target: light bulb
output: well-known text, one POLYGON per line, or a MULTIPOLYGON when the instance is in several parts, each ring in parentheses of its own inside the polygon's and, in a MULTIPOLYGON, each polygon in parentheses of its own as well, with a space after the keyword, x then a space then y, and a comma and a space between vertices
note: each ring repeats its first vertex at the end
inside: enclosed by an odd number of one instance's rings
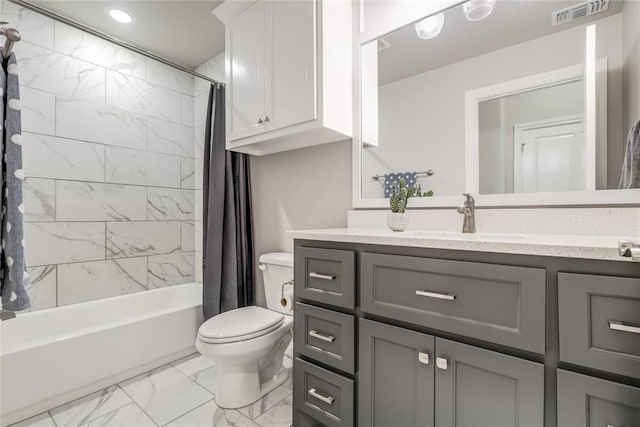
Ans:
POLYGON ((496 2, 496 0, 470 0, 463 4, 463 11, 467 20, 474 22, 475 21, 479 21, 489 16, 492 12, 496 2))
POLYGON ((430 39, 435 37, 439 35, 443 27, 444 23, 444 13, 439 13, 439 14, 428 17, 420 21, 415 24, 415 28, 418 36, 422 39, 430 39))
POLYGON ((111 18, 120 23, 131 23, 133 19, 131 15, 128 13, 120 9, 110 9, 108 14, 112 17, 111 18))

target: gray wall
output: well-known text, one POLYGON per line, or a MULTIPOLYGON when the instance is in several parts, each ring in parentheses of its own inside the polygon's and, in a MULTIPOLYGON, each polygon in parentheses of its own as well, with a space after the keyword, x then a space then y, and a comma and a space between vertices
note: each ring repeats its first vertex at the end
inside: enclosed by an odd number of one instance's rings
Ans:
POLYGON ((251 172, 256 265, 256 301, 259 306, 265 303, 261 272, 257 268, 257 260, 260 254, 271 252, 293 252, 293 241, 285 235, 286 230, 321 228, 346 227, 347 219, 347 212, 351 207, 351 141, 344 141, 297 150, 251 158, 251 172))

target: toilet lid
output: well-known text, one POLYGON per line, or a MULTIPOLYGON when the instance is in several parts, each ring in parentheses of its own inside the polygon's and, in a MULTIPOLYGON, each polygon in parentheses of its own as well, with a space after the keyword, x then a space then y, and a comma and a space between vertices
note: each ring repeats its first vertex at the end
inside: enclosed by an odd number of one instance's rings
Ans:
POLYGON ((216 343, 235 342, 258 337, 266 334, 278 328, 283 322, 284 318, 282 314, 256 306, 250 306, 229 311, 213 317, 201 325, 198 332, 199 337, 205 342, 216 343))

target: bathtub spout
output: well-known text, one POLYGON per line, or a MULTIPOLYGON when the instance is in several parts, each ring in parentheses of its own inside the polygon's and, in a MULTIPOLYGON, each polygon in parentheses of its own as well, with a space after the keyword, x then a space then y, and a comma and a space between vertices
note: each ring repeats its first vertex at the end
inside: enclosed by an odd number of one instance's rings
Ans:
POLYGON ((16 317, 16 315, 13 311, 5 310, 0 310, 0 321, 3 321, 12 319, 16 317))

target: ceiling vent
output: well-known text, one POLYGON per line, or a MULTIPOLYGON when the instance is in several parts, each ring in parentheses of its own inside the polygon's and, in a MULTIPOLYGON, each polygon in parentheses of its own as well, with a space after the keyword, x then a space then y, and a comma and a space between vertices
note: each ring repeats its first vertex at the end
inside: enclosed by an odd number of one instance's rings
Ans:
POLYGON ((387 49, 391 47, 391 46, 389 42, 383 38, 380 38, 377 40, 378 44, 378 52, 380 52, 387 49))
POLYGON ((610 0, 590 0, 552 13, 552 25, 555 26, 567 23, 591 15, 605 11, 608 8, 610 0))

